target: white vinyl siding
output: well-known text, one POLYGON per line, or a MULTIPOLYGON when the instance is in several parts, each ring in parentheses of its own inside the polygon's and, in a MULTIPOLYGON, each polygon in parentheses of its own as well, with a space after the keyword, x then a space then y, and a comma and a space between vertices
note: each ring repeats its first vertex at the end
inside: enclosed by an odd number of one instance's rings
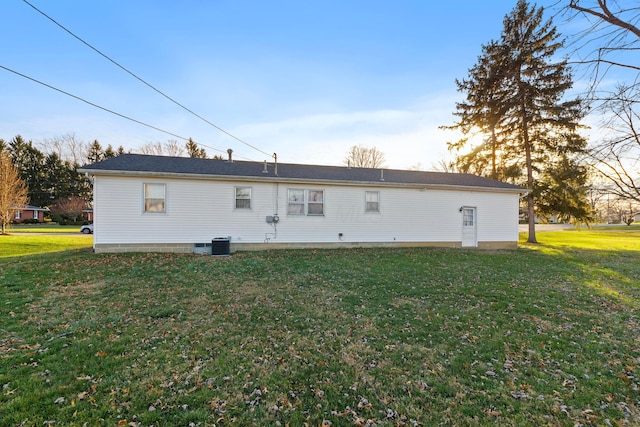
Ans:
POLYGON ((459 210, 461 206, 476 206, 477 242, 518 242, 518 193, 396 187, 388 186, 324 185, 322 190, 302 184, 298 186, 291 184, 287 188, 275 182, 253 181, 245 183, 238 181, 220 181, 203 179, 96 176, 94 186, 95 244, 170 243, 193 243, 210 242, 215 237, 230 236, 232 243, 264 243, 266 233, 274 233, 274 227, 266 221, 266 217, 280 214, 276 236, 269 235, 269 243, 378 242, 461 242, 463 217, 459 210), (164 190, 164 215, 149 215, 141 210, 141 189, 147 184, 159 184, 164 190), (251 187, 251 209, 235 209, 235 187, 251 187), (379 192, 379 214, 372 215, 363 209, 363 192, 379 192), (316 213, 322 208, 322 215, 307 216, 304 208, 308 209, 308 191, 321 191, 321 198, 317 197, 311 210, 316 213), (294 209, 303 209, 303 214, 291 214, 292 206, 301 206, 294 209), (292 190, 298 197, 295 204, 289 203, 292 190))

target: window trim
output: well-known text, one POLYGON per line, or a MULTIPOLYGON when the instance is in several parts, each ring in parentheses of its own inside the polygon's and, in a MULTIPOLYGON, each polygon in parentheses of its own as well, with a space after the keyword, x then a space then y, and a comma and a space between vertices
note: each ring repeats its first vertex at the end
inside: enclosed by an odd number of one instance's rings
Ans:
POLYGON ((305 206, 306 210, 306 216, 324 216, 325 206, 325 190, 307 189, 306 192, 306 202, 305 206), (320 205, 321 207, 321 213, 309 213, 309 205, 315 205, 313 206, 320 205), (311 201, 310 193, 321 193, 321 201, 319 202, 315 200, 311 201))
POLYGON ((252 187, 250 186, 235 186, 234 189, 234 209, 247 210, 251 210, 252 208, 252 187), (241 189, 248 189, 249 193, 248 198, 246 197, 238 198, 238 190, 241 189), (245 201, 248 200, 249 205, 245 207, 246 206, 238 206, 238 201, 245 201))
POLYGON ((325 216, 325 207, 326 201, 324 189, 313 189, 293 188, 289 188, 287 191, 287 215, 298 216, 325 216), (293 191, 302 193, 302 201, 297 201, 292 203, 290 199, 293 191), (321 213, 309 213, 309 204, 313 205, 317 205, 321 206, 321 213), (310 193, 321 193, 321 201, 310 201, 310 193), (302 212, 298 213, 290 211, 292 206, 302 206, 302 212))
POLYGON ((380 213, 380 191, 375 191, 365 190, 365 213, 380 213), (374 202, 369 202, 367 199, 368 194, 375 194, 376 196, 376 201, 374 202), (376 209, 370 209, 369 207, 369 203, 376 203, 376 209))
POLYGON ((167 183, 160 183, 145 182, 143 185, 143 214, 167 214, 167 183), (147 190, 148 186, 162 186, 163 191, 162 206, 162 210, 149 210, 147 207, 147 200, 161 200, 156 198, 147 197, 147 190))
POLYGON ((306 207, 305 209, 306 201, 306 190, 297 188, 289 188, 287 191, 287 215, 300 216, 306 216, 306 207), (302 201, 296 201, 292 203, 291 199, 291 195, 293 191, 302 193, 302 201), (302 212, 298 213, 299 212, 291 212, 291 205, 298 206, 302 206, 302 212))

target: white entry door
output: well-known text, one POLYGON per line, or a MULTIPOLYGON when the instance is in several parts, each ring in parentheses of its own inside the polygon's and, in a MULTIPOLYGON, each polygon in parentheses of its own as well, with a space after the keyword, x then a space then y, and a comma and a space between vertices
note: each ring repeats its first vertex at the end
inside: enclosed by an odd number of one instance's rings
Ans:
POLYGON ((463 219, 462 230, 462 239, 461 246, 466 247, 477 247, 477 227, 476 212, 476 208, 472 207, 463 207, 462 214, 463 219))

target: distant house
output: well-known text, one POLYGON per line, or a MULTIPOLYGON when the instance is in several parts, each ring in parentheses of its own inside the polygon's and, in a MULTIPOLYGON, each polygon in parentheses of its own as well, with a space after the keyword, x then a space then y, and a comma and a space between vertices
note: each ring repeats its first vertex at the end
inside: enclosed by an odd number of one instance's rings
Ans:
POLYGON ((26 220, 35 220, 39 222, 44 222, 44 213, 49 211, 48 209, 30 205, 26 205, 19 210, 14 213, 13 222, 18 223, 22 223, 26 220))
POLYGON ((496 248, 516 248, 518 239, 518 199, 526 190, 520 187, 468 174, 238 161, 125 154, 83 167, 78 171, 91 175, 94 185, 93 209, 95 213, 94 248, 96 252, 154 251, 207 253, 220 240, 227 240, 230 251, 281 248, 312 248, 426 246, 496 248))

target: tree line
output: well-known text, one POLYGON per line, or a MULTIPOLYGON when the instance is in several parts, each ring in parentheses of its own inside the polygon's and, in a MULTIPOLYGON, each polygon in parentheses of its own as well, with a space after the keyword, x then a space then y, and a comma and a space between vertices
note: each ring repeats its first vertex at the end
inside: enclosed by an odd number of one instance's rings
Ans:
MULTIPOLYGON (((15 176, 11 175, 9 184, 9 172, 0 175, 4 180, 8 190, 3 192, 7 199, 6 203, 0 200, 0 210, 5 206, 5 225, 13 217, 7 209, 29 204, 50 209, 51 213, 65 220, 76 221, 92 204, 92 184, 89 178, 77 172, 81 166, 113 158, 132 151, 121 146, 114 148, 110 145, 104 147, 96 140, 90 143, 80 140, 74 134, 70 133, 62 136, 48 139, 35 143, 18 135, 7 141, 0 139, 0 151, 3 155, 3 164, 7 169, 11 166, 15 168, 15 176)), ((199 158, 207 158, 207 151, 190 138, 183 146, 174 140, 163 142, 150 142, 135 150, 141 154, 199 158)), ((354 146, 349 149, 344 164, 354 167, 382 167, 385 155, 374 147, 354 146)), ((224 159, 219 155, 214 155, 212 159, 224 159)))

